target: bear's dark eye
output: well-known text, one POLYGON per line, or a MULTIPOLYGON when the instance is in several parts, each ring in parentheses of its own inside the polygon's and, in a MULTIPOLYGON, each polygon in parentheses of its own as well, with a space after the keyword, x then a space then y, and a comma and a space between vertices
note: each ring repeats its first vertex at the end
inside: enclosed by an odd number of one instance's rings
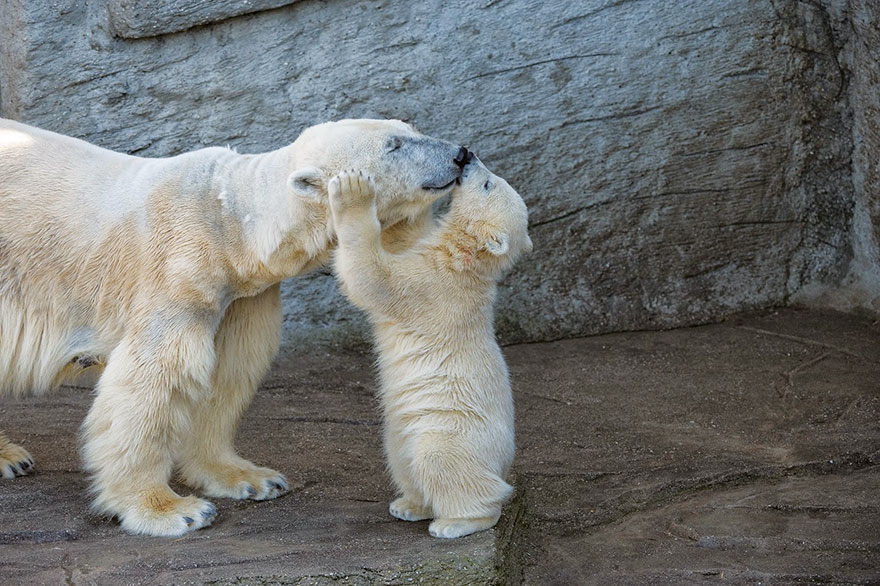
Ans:
POLYGON ((401 148, 403 143, 402 139, 399 137, 392 137, 387 141, 386 146, 386 152, 392 152, 397 150, 401 148))
POLYGON ((491 180, 487 180, 483 187, 485 191, 490 191, 491 187, 492 187, 491 180))

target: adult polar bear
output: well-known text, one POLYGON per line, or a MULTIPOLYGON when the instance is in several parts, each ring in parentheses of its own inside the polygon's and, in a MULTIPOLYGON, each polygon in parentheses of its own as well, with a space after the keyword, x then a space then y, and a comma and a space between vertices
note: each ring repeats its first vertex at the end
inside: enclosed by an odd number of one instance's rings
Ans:
MULTIPOLYGON (((376 178, 381 221, 403 234, 458 180, 467 150, 450 143, 424 136, 400 121, 347 120, 310 127, 290 146, 261 155, 240 155, 225 148, 208 148, 170 158, 148 159, 111 152, 82 141, 0 119, 0 391, 19 393, 49 389, 86 367, 103 367, 92 407, 83 426, 85 468, 93 474, 96 510, 118 516, 125 531, 154 535, 178 535, 208 525, 217 513, 212 503, 194 496, 178 496, 167 484, 175 468, 185 483, 211 497, 268 499, 287 491, 286 479, 276 471, 254 465, 235 454, 233 443, 240 418, 278 349, 281 322, 280 281, 324 262, 335 238, 326 191, 328 181, 343 169, 362 168, 376 178)), ((0 435, 0 476, 26 474, 33 464, 28 452, 0 435)))

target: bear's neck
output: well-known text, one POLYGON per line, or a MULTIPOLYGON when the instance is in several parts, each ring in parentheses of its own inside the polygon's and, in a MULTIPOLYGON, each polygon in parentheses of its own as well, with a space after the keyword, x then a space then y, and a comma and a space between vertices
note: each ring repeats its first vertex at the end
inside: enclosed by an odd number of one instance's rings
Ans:
POLYGON ((224 222, 240 235, 242 256, 235 264, 242 279, 266 286, 302 272, 323 261, 330 243, 328 228, 328 213, 322 204, 305 201, 292 195, 287 185, 290 170, 296 168, 295 154, 290 146, 268 153, 253 155, 236 155, 226 160, 219 168, 215 176, 212 189, 219 204, 224 222))

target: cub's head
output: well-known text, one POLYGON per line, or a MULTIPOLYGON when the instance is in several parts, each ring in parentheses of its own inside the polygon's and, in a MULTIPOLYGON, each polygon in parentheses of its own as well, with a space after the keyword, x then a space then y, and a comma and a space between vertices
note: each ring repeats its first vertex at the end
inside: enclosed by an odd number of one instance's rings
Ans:
POLYGON ((460 270, 471 270, 495 276, 510 268, 522 254, 532 251, 532 243, 528 233, 528 211, 522 198, 504 179, 491 173, 478 159, 474 158, 464 167, 459 186, 454 190, 447 220, 454 241, 449 243, 454 267, 460 270))
POLYGON ((315 201, 327 201, 327 185, 334 176, 343 171, 353 169, 363 170, 372 176, 376 186, 378 215, 383 224, 391 224, 420 215, 437 199, 449 193, 460 178, 468 153, 463 147, 421 134, 408 124, 395 120, 354 119, 326 123, 307 128, 291 146, 293 170, 287 182, 295 195, 315 201))

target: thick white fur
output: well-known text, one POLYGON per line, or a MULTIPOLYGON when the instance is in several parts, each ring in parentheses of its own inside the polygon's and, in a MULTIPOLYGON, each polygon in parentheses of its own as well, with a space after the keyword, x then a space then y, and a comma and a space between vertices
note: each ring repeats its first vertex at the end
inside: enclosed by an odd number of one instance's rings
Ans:
POLYGON ((380 396, 384 419, 384 443, 389 470, 400 496, 389 505, 392 516, 409 521, 433 518, 428 531, 435 537, 457 537, 494 526, 513 488, 504 481, 514 457, 514 410, 507 369, 493 332, 493 306, 497 281, 523 251, 530 250, 526 208, 520 196, 505 182, 476 162, 467 166, 461 188, 455 190, 448 216, 411 248, 394 254, 382 247, 372 182, 365 173, 345 172, 330 182, 330 200, 339 243, 334 265, 347 297, 368 313, 374 327, 381 381, 380 396))
MULTIPOLYGON (((173 472, 208 496, 262 499, 277 497, 288 489, 283 475, 238 457, 232 445, 241 416, 277 350, 281 323, 280 281, 323 263, 335 239, 325 190, 330 177, 351 166, 367 167, 387 191, 379 204, 381 218, 407 232, 407 219, 418 219, 443 190, 423 188, 459 172, 452 160, 459 147, 423 136, 399 121, 348 120, 311 127, 289 147, 261 155, 240 155, 228 149, 210 148, 160 160, 121 155, 72 138, 0 119, 0 392, 22 393, 50 389, 88 369, 100 374, 95 401, 83 426, 85 467, 93 474, 96 510, 118 516, 126 531, 154 535, 178 535, 209 524, 217 511, 207 500, 175 494, 167 484, 173 472)), ((0 433, 0 477, 14 477, 34 469, 31 456, 0 433)))

